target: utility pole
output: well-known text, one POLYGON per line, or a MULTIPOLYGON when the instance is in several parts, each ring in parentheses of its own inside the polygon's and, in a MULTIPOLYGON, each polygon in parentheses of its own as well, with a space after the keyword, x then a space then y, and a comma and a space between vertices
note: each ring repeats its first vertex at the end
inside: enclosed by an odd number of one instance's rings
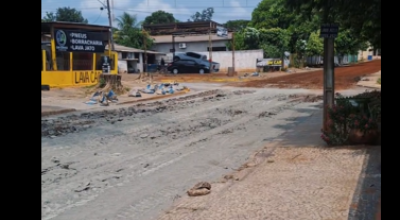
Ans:
POLYGON ((334 104, 335 89, 334 70, 334 41, 337 36, 339 30, 338 25, 334 24, 325 24, 321 26, 321 33, 320 37, 324 38, 324 49, 323 70, 324 68, 323 75, 324 84, 323 99, 324 103, 323 120, 323 130, 327 132, 328 126, 328 108, 331 108, 334 104))
POLYGON ((232 32, 232 69, 233 67, 232 72, 233 70, 232 74, 235 75, 235 32, 232 32))
POLYGON ((174 62, 176 52, 175 51, 175 36, 176 35, 172 34, 172 54, 173 52, 172 58, 172 62, 174 62))
POLYGON ((212 72, 212 31, 211 33, 212 27, 212 23, 210 20, 209 35, 209 68, 211 74, 212 72))
POLYGON ((110 35, 111 47, 113 51, 115 51, 115 47, 114 42, 112 30, 112 19, 111 15, 110 4, 109 0, 105 1, 107 2, 107 7, 108 15, 110 30, 110 35))
POLYGON ((145 71, 145 75, 148 75, 148 70, 147 59, 148 61, 147 52, 147 41, 146 37, 147 39, 146 33, 144 29, 145 28, 142 28, 143 32, 142 30, 143 36, 144 51, 144 55, 145 71))

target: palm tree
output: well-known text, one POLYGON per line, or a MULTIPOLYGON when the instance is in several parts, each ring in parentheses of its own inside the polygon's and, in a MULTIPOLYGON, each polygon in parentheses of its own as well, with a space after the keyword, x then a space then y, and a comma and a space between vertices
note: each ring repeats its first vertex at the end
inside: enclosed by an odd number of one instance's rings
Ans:
POLYGON ((125 12, 123 14, 116 19, 117 28, 113 30, 113 36, 115 40, 117 43, 125 46, 137 48, 142 48, 143 36, 140 29, 140 25, 137 21, 136 15, 131 15, 125 12))
POLYGON ((123 13, 123 14, 116 19, 117 23, 117 26, 119 30, 124 31, 134 29, 139 29, 139 24, 138 24, 136 15, 131 15, 126 12, 123 13))

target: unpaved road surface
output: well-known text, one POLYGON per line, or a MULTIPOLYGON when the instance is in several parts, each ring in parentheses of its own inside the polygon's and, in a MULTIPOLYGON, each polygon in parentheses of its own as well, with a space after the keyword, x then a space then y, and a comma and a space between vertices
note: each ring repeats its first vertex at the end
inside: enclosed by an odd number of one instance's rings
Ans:
POLYGON ((306 98, 312 102, 306 102, 298 96, 305 90, 287 90, 267 89, 235 90, 212 90, 181 98, 130 107, 119 110, 112 109, 99 112, 74 115, 42 120, 42 220, 116 220, 120 219, 145 220, 154 218, 171 206, 173 202, 199 181, 214 181, 240 167, 253 152, 293 128, 299 117, 307 117, 312 114, 316 99, 306 98))
MULTIPOLYGON (((288 73, 284 76, 280 76, 267 79, 257 80, 248 82, 236 83, 231 83, 230 86, 263 88, 266 87, 291 88, 323 89, 323 70, 318 70, 320 71, 315 71, 303 73, 293 74, 288 73)), ((346 67, 339 67, 335 68, 335 89, 338 90, 348 89, 356 85, 358 81, 360 81, 363 76, 370 74, 376 73, 381 70, 381 60, 374 60, 374 61, 362 63, 346 67)))

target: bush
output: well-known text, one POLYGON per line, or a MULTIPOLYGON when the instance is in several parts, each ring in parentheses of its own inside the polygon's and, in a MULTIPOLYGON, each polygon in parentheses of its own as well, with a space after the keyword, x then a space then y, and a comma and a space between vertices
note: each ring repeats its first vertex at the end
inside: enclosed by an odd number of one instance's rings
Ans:
POLYGON ((352 97, 343 97, 336 99, 336 103, 333 107, 328 109, 328 130, 324 131, 321 137, 329 146, 335 146, 349 144, 358 144, 362 143, 367 144, 373 144, 376 140, 375 136, 376 136, 378 128, 378 123, 380 123, 381 114, 380 109, 380 92, 375 91, 373 92, 368 92, 352 97))
POLYGON ((381 85, 381 76, 377 81, 377 83, 381 85))

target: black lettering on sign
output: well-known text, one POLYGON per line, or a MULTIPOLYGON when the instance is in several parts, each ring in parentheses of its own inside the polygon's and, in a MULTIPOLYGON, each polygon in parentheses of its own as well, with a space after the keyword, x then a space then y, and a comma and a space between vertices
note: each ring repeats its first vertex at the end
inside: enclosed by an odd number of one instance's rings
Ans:
POLYGON ((78 72, 74 72, 75 78, 74 76, 75 80, 75 83, 78 84, 79 84, 79 76, 78 78, 79 73, 78 72))
POLYGON ((90 81, 89 77, 89 73, 87 72, 85 72, 85 76, 84 80, 85 78, 85 83, 89 83, 90 81))
POLYGON ((84 73, 83 72, 79 72, 79 81, 80 83, 84 82, 84 73))

